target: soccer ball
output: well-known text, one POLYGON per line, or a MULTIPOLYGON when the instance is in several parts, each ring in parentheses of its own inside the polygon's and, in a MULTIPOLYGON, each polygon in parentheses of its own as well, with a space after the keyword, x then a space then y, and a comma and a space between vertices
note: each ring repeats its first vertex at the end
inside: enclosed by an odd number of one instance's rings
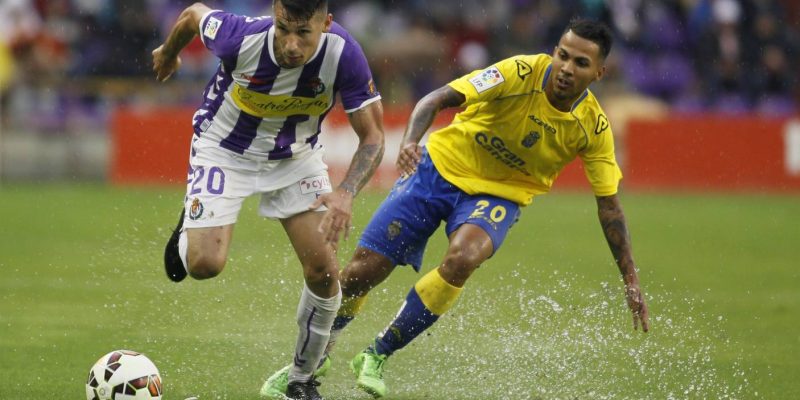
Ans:
POLYGON ((162 396, 162 381, 158 370, 152 361, 144 355, 134 351, 124 350, 115 350, 101 357, 90 370, 86 385, 86 392, 87 400, 160 400, 162 396))

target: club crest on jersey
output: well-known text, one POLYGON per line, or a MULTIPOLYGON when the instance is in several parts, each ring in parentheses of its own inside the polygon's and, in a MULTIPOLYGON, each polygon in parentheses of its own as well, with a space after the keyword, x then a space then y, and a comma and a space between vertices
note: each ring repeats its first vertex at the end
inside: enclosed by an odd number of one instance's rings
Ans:
POLYGON ((532 131, 531 131, 524 137, 522 141, 522 145, 527 148, 530 148, 537 143, 541 136, 538 132, 532 131))
POLYGON ((387 228, 387 236, 389 240, 393 240, 400 235, 402 228, 403 227, 401 222, 397 220, 395 220, 391 222, 387 228))
POLYGON ((480 93, 498 85, 503 82, 504 82, 504 78, 500 71, 495 67, 489 67, 468 81, 474 86, 478 93, 480 93))
POLYGON ((298 96, 309 97, 315 97, 322 93, 326 91, 326 86, 322 80, 318 77, 313 77, 304 83, 298 92, 298 96))
POLYGON ((192 200, 192 203, 189 210, 189 218, 192 220, 196 220, 200 218, 203 214, 204 210, 204 205, 196 198, 192 200))

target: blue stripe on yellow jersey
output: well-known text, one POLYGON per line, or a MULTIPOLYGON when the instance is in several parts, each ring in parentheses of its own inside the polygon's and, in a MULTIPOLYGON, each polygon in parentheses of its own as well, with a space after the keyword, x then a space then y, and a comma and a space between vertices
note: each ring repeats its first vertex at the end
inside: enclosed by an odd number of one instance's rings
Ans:
POLYGON ((588 89, 576 100, 570 112, 562 112, 553 107, 547 99, 543 88, 551 67, 551 57, 546 54, 516 56, 499 62, 483 70, 475 71, 451 82, 449 86, 466 96, 465 110, 457 114, 450 125, 432 133, 426 145, 436 168, 444 178, 469 194, 488 194, 514 201, 522 205, 530 204, 534 196, 548 192, 562 169, 577 157, 581 158, 588 179, 596 196, 615 195, 622 175, 615 158, 613 136, 606 116, 592 93, 588 89))

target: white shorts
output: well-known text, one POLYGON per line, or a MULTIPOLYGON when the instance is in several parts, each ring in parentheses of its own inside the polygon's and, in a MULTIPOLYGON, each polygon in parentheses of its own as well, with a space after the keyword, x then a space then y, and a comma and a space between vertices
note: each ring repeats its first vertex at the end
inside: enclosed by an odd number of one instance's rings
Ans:
MULTIPOLYGON (((278 219, 287 218, 309 210, 310 205, 323 193, 330 193, 332 189, 321 146, 305 158, 272 161, 252 159, 215 146, 203 146, 197 140, 192 147, 185 200, 186 217, 184 223, 185 228, 197 228, 223 226, 235 223, 245 198, 257 193, 261 195, 259 214, 264 217, 278 219)), ((324 205, 315 211, 326 211, 324 205)))

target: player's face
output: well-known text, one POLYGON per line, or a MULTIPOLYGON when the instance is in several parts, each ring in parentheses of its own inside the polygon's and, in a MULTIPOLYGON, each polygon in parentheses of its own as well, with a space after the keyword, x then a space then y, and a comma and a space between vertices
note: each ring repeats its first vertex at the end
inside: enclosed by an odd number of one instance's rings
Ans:
POLYGON ((274 1, 275 34, 274 51, 279 65, 286 68, 294 68, 302 65, 311 59, 317 49, 322 33, 328 31, 332 23, 332 15, 327 13, 323 10, 317 10, 309 20, 301 20, 289 15, 280 1, 274 1))
POLYGON ((552 96, 551 100, 571 107, 572 103, 584 92, 591 83, 602 78, 605 70, 599 47, 596 43, 568 31, 561 38, 553 53, 552 69, 547 87, 548 94, 552 96))

